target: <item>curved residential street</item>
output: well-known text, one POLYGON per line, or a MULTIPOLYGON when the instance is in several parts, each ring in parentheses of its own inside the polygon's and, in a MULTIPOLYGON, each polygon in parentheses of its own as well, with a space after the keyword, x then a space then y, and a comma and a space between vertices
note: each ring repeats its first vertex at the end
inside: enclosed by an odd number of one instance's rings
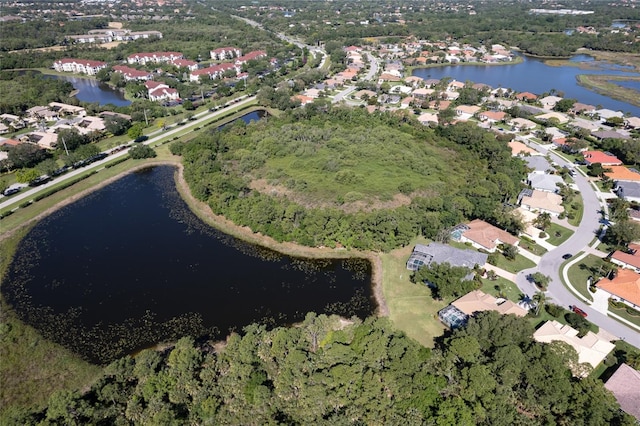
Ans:
MULTIPOLYGON (((527 281, 528 274, 539 272, 552 278, 546 294, 556 303, 566 308, 570 305, 576 305, 587 312, 589 320, 608 332, 640 348, 640 332, 619 322, 584 302, 581 295, 576 295, 564 286, 560 278, 561 271, 560 267, 565 261, 562 256, 568 253, 574 255, 587 250, 596 237, 601 225, 602 217, 600 211, 602 207, 598 194, 584 175, 578 171, 574 179, 583 200, 584 208, 583 218, 578 228, 568 240, 555 249, 544 254, 536 267, 522 271, 516 275, 516 283, 522 292, 531 296, 538 290, 534 283, 527 281)), ((553 160, 561 166, 567 165, 572 166, 570 163, 551 151, 540 149, 539 150, 549 154, 553 160)), ((586 283, 571 283, 575 286, 580 285, 586 285, 586 283)), ((574 256, 570 262, 578 262, 574 256)))

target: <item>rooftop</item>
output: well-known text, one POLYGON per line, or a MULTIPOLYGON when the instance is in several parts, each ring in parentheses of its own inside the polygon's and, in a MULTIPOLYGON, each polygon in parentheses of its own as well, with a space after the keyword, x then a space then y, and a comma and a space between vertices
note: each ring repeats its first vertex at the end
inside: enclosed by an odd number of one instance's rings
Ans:
POLYGON ((631 303, 637 306, 640 305, 640 274, 637 273, 629 269, 621 268, 623 269, 618 269, 617 274, 614 279, 604 278, 602 279, 595 285, 599 288, 606 291, 611 294, 631 303))
POLYGON ((623 410, 640 421, 640 404, 637 402, 640 401, 640 372, 634 369, 628 365, 623 363, 618 368, 605 384, 605 388, 612 392, 623 410))

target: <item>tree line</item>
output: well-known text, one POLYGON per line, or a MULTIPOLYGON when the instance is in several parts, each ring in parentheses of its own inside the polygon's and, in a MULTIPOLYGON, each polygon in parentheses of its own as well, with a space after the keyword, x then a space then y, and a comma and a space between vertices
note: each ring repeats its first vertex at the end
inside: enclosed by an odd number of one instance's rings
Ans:
POLYGON ((164 351, 146 350, 133 357, 121 358, 106 367, 102 376, 86 391, 65 390, 53 394, 44 408, 6 412, 6 419, 13 424, 173 424, 287 424, 504 425, 525 424, 634 425, 633 418, 621 412, 615 399, 596 378, 574 378, 567 366, 577 361, 577 352, 563 343, 541 344, 532 339, 533 328, 526 319, 486 311, 471 319, 466 328, 449 333, 440 339, 433 350, 425 348, 392 327, 387 319, 352 320, 352 324, 341 327, 338 318, 310 313, 300 326, 268 330, 258 325, 247 326, 241 334, 232 334, 222 346, 185 337, 164 351))

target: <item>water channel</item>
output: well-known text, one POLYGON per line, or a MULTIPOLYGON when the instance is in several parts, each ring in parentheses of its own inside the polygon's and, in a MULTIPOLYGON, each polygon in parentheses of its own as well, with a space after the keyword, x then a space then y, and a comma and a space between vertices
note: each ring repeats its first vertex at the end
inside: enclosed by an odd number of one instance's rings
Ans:
POLYGON ((308 311, 365 318, 372 314, 376 307, 371 288, 371 267, 368 261, 359 259, 337 260, 319 259, 313 260, 290 257, 232 238, 204 224, 190 211, 175 189, 173 166, 158 166, 130 174, 45 218, 37 224, 21 242, 2 284, 3 295, 21 319, 41 332, 44 337, 60 343, 91 361, 103 363, 145 347, 186 335, 223 338, 230 332, 257 321, 270 326, 290 324, 302 320, 308 311))
MULTIPOLYGON (((500 87, 509 88, 521 92, 526 91, 539 94, 555 89, 564 93, 564 97, 571 98, 583 103, 630 113, 635 116, 640 116, 640 108, 630 104, 601 95, 577 84, 576 76, 580 74, 600 74, 613 75, 640 76, 640 74, 632 72, 626 68, 604 64, 595 69, 583 69, 571 66, 548 66, 540 59, 523 56, 523 62, 511 65, 498 65, 494 66, 480 65, 456 65, 439 67, 415 69, 413 75, 426 79, 441 79, 447 77, 464 82, 484 83, 496 88, 500 87)), ((575 62, 587 62, 594 63, 592 57, 585 55, 578 55, 571 59, 575 62)))

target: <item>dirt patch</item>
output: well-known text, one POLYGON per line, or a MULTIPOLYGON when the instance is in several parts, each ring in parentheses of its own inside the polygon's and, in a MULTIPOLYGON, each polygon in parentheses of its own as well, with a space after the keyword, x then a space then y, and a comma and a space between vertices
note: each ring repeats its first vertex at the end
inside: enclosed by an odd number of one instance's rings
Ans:
POLYGON ((108 28, 121 29, 122 29, 123 25, 123 23, 121 22, 115 22, 111 21, 113 22, 108 22, 108 28))
POLYGON ((386 209, 395 209, 402 206, 410 205, 412 197, 399 193, 394 195, 392 199, 384 201, 376 198, 372 198, 367 200, 362 200, 340 204, 328 202, 323 202, 313 201, 298 192, 289 189, 283 186, 269 184, 266 179, 254 179, 249 184, 250 188, 263 194, 287 199, 296 203, 306 208, 336 208, 346 213, 367 212, 386 209))

